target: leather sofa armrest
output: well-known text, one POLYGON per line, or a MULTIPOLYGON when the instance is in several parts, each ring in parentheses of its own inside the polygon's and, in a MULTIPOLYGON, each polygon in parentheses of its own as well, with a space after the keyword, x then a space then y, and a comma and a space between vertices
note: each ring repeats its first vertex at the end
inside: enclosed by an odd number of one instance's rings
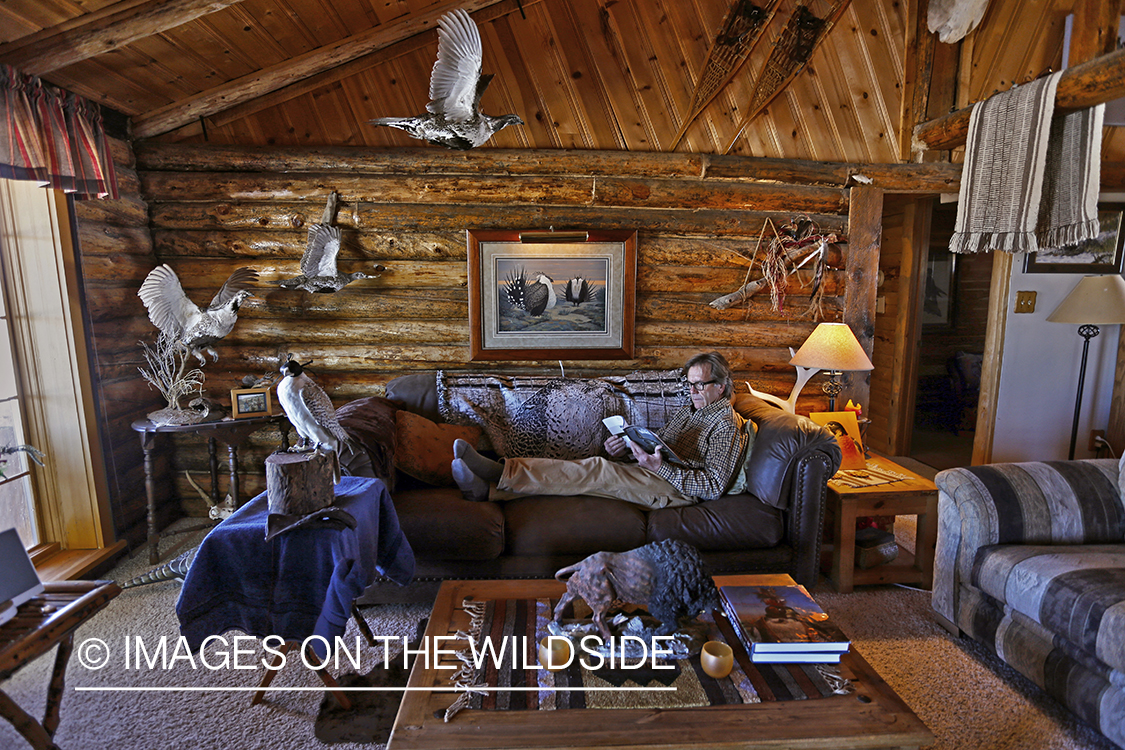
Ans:
POLYGON ((810 588, 816 584, 820 566, 821 542, 826 503, 827 483, 836 470, 838 458, 828 451, 810 450, 801 455, 792 469, 789 500, 786 512, 785 540, 794 550, 793 578, 799 583, 810 588))

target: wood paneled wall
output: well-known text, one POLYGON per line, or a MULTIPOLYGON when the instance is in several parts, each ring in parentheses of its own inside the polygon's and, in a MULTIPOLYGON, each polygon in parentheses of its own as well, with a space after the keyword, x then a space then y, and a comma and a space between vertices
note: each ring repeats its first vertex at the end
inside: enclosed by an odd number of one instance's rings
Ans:
MULTIPOLYGON (((116 304, 104 368, 118 367, 114 401, 121 409, 142 387, 124 371, 140 363, 138 341, 155 333, 134 293, 156 262, 173 266, 193 301, 207 302, 233 269, 247 264, 261 273, 257 294, 244 305, 234 331, 218 345, 220 361, 206 365, 208 395, 224 401, 244 376, 274 371, 285 352, 312 362, 311 372, 337 403, 382 392, 385 382, 403 373, 436 369, 558 373, 557 360, 484 363, 469 361, 465 229, 638 229, 636 357, 626 360, 563 361, 567 376, 676 367, 698 351, 720 349, 732 363, 739 381, 749 380, 760 390, 787 396, 795 377, 787 347, 798 348, 817 322, 807 317, 809 272, 794 277, 782 313, 771 311, 767 293, 745 306, 717 311, 707 303, 742 286, 766 217, 777 226, 802 213, 810 213, 823 232, 847 232, 848 189, 779 181, 778 165, 748 169, 748 159, 714 163, 678 155, 636 155, 593 152, 475 152, 466 155, 420 151, 315 150, 298 153, 149 144, 138 147, 140 191, 150 208, 152 248, 125 256, 100 283, 105 297, 100 308, 116 304), (341 194, 337 223, 345 232, 340 267, 347 272, 386 266, 378 279, 357 281, 336 294, 316 295, 280 289, 275 282, 297 274, 309 223, 318 221, 330 190, 341 194), (724 163, 744 166, 724 172, 724 163)), ((177 442, 170 467, 186 508, 195 515, 205 509, 182 477, 185 468, 199 478, 207 467, 206 445, 189 438, 177 442)), ((259 433, 241 453, 243 498, 263 490, 262 461, 277 445, 277 434, 259 433)), ((828 272, 824 320, 839 320, 844 297, 844 270, 828 272)), ((800 412, 826 408, 818 379, 804 390, 800 412)))
MULTIPOLYGON (((162 397, 144 382, 136 368, 143 363, 137 337, 130 334, 138 317, 145 314, 137 295, 136 269, 146 272, 157 263, 148 226, 148 206, 140 199, 140 186, 131 145, 122 140, 110 139, 111 153, 116 168, 120 200, 75 200, 78 248, 90 337, 91 364, 95 383, 100 432, 106 464, 114 528, 118 538, 137 544, 144 541, 147 506, 144 481, 143 458, 139 437, 130 427, 133 421, 164 405, 162 397)), ((161 526, 172 518, 174 490, 167 481, 159 485, 159 506, 162 510, 161 526)), ((167 456, 160 457, 157 467, 162 476, 168 475, 167 456)))

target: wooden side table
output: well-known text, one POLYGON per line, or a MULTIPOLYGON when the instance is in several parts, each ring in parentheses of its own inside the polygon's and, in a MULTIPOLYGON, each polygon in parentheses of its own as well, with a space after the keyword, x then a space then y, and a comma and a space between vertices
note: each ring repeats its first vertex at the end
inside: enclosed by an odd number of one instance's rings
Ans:
POLYGON ((113 581, 44 582, 44 592, 20 606, 15 617, 0 628, 0 683, 57 644, 58 648, 48 691, 44 719, 38 722, 0 690, 0 715, 7 719, 35 750, 57 749, 53 737, 59 723, 59 714, 66 667, 73 648, 73 633, 81 625, 106 606, 122 590, 113 581))
POLYGON ((288 438, 289 422, 283 414, 267 416, 230 419, 186 425, 156 425, 146 418, 132 423, 132 428, 140 434, 144 456, 145 485, 147 500, 147 513, 149 562, 154 565, 160 560, 158 551, 160 534, 156 527, 156 488, 153 474, 156 434, 185 433, 197 434, 207 438, 209 455, 211 485, 210 490, 212 504, 219 504, 217 440, 227 445, 230 476, 230 494, 236 505, 240 507, 238 465, 238 446, 253 433, 272 424, 278 425, 282 433, 282 449, 288 449, 288 438))
POLYGON ((849 593, 855 585, 903 583, 931 588, 937 529, 937 489, 934 483, 884 457, 872 455, 867 461, 869 467, 886 470, 905 476, 903 480, 866 487, 851 487, 834 480, 829 480, 827 496, 829 509, 834 514, 831 557, 822 568, 838 592, 849 593), (912 554, 900 548, 896 560, 868 569, 855 568, 856 546, 856 518, 880 515, 917 515, 916 553, 912 554))

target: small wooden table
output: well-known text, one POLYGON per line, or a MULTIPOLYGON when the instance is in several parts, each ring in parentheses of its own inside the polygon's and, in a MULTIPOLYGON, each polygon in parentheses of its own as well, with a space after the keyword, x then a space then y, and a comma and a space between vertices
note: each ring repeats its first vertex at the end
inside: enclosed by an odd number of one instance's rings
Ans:
MULTIPOLYGON (((933 743, 933 734, 854 649, 841 659, 841 674, 854 684, 854 693, 814 699, 668 709, 462 710, 446 723, 443 712, 457 697, 447 682, 452 673, 429 659, 416 658, 388 745, 388 750, 490 749, 535 748, 539 750, 583 748, 820 748, 827 750, 870 748, 916 748, 933 743)), ((453 637, 470 629, 470 616, 461 606, 467 596, 477 600, 558 597, 565 592, 565 584, 554 580, 446 581, 441 584, 424 636, 428 648, 436 636, 453 637)), ((716 576, 718 585, 754 585, 792 583, 788 576, 716 576)), ((464 640, 441 640, 441 651, 468 647, 464 640)), ((461 666, 455 658, 441 656, 441 666, 461 666)))
POLYGON ((0 690, 0 715, 7 719, 35 750, 58 750, 52 738, 58 726, 65 670, 73 647, 73 633, 81 625, 106 606, 122 589, 113 581, 74 581, 70 582, 46 582, 43 593, 20 606, 15 617, 0 627, 0 682, 4 681, 21 668, 57 644, 58 648, 48 690, 44 719, 38 722, 0 690))
POLYGON ((154 476, 155 442, 157 434, 182 433, 197 434, 206 437, 208 442, 210 477, 211 481, 210 494, 212 504, 216 505, 221 501, 218 483, 218 462, 216 441, 221 441, 227 445, 230 476, 230 494, 236 505, 240 507, 238 465, 238 446, 256 431, 272 424, 278 425, 282 433, 282 448, 287 450, 289 423, 284 415, 238 418, 184 425, 156 425, 146 418, 132 422, 132 429, 140 433, 144 457, 145 484, 146 488, 149 562, 154 565, 159 561, 159 545, 160 533, 156 527, 156 488, 154 476))
POLYGON ((829 480, 827 498, 829 511, 834 515, 831 555, 824 566, 824 571, 839 593, 850 593, 855 585, 903 583, 931 588, 937 529, 937 489, 934 483, 882 456, 872 455, 867 461, 869 467, 886 470, 907 477, 902 480, 865 487, 851 487, 834 480, 829 480), (869 569, 856 569, 855 564, 856 518, 882 515, 917 515, 916 553, 912 554, 901 547, 895 560, 869 569))

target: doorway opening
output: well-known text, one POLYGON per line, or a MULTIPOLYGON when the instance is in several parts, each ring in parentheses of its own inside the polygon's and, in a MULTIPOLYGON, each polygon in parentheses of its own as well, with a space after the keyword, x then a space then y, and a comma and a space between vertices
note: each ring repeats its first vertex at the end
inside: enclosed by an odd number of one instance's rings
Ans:
POLYGON ((989 297, 993 262, 991 253, 958 255, 948 252, 949 240, 955 227, 956 203, 941 204, 934 202, 927 257, 919 292, 922 296, 920 344, 918 350, 917 381, 913 422, 910 443, 910 457, 938 470, 971 465, 981 371, 987 326, 989 297))

